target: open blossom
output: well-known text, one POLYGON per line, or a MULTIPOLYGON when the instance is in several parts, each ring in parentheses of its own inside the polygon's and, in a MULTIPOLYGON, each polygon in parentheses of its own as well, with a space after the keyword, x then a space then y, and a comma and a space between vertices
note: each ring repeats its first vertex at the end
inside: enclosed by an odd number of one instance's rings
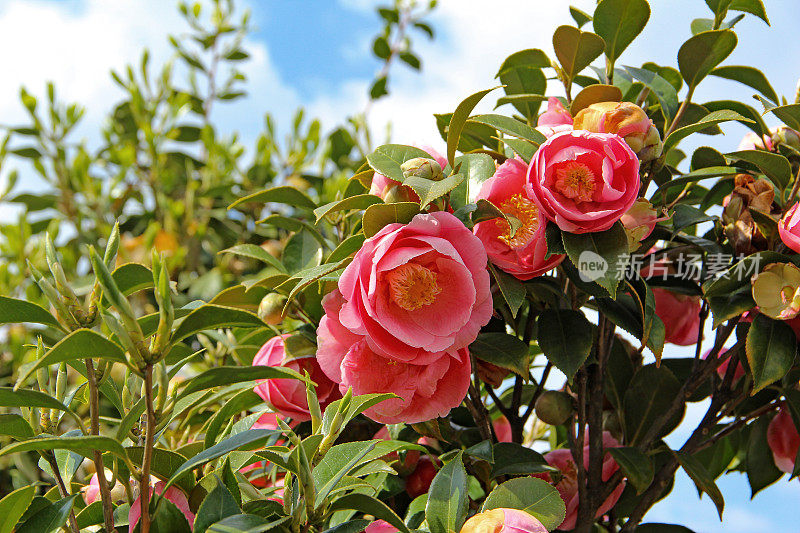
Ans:
POLYGON ((417 422, 444 415, 463 400, 469 383, 470 359, 466 347, 476 338, 480 328, 488 322, 492 312, 486 253, 480 241, 454 216, 445 212, 418 215, 408 224, 390 224, 365 242, 339 280, 338 289, 328 294, 323 301, 325 313, 318 330, 318 360, 323 371, 345 391, 352 385, 354 394, 389 392, 397 394, 400 398, 382 402, 366 411, 369 416, 382 423, 417 422))
POLYGON ((791 263, 770 263, 752 280, 752 294, 755 302, 760 312, 772 318, 783 320, 795 319, 800 313, 800 269, 791 263))
MULTIPOLYGON (((337 387, 321 370, 316 358, 310 357, 286 358, 284 341, 290 334, 285 334, 270 339, 265 343, 256 355, 253 361, 253 365, 258 365, 289 368, 301 374, 308 372, 311 380, 317 384, 316 391, 322 410, 331 402, 340 397, 337 387)), ((262 399, 270 404, 284 416, 300 421, 310 420, 305 384, 299 380, 291 379, 267 379, 258 381, 255 391, 262 399)))
POLYGON ((613 133, 621 136, 642 161, 648 161, 658 158, 661 154, 662 148, 660 136, 658 131, 644 110, 632 102, 602 102, 593 104, 582 110, 574 118, 574 128, 599 133, 613 133))
POLYGON ((546 220, 541 217, 538 208, 528 195, 525 188, 527 167, 524 163, 516 159, 509 159, 498 167, 494 175, 483 183, 476 198, 488 200, 506 214, 518 219, 521 223, 512 236, 510 225, 506 219, 498 218, 477 223, 473 231, 484 245, 489 258, 496 266, 521 280, 527 280, 545 273, 559 264, 563 259, 563 255, 554 255, 546 259, 547 248, 545 238, 546 220))
MULTIPOLYGON (((559 469, 563 477, 555 486, 566 506, 566 515, 564 520, 557 529, 571 530, 576 526, 579 500, 576 465, 570 450, 562 448, 547 453, 544 457, 548 464, 559 469)), ((607 499, 599 506, 596 517, 597 519, 612 509, 620 497, 624 489, 625 482, 619 484, 607 499)), ((602 480, 606 481, 620 468, 611 455, 606 452, 602 465, 602 480)), ((609 432, 603 432, 603 443, 604 449, 619 447, 620 443, 613 438, 609 432)), ((584 467, 588 469, 589 465, 589 448, 588 443, 583 449, 583 455, 584 467)), ((550 481, 550 474, 538 474, 534 476, 550 481)))
MULTIPOLYGON (((151 499, 154 492, 161 495, 174 504, 184 515, 190 527, 193 527, 195 516, 190 509, 188 500, 186 496, 181 490, 174 486, 170 486, 165 493, 164 488, 167 484, 163 481, 158 481, 155 486, 150 492, 151 499)), ((133 531, 141 516, 141 495, 139 495, 131 505, 128 516, 129 522, 129 530, 133 531)))
POLYGON ((545 526, 536 518, 524 511, 516 509, 506 508, 498 508, 476 514, 466 521, 459 533, 547 533, 545 526))
POLYGON ((792 473, 794 468, 795 462, 800 446, 800 437, 788 409, 784 406, 771 421, 768 427, 767 434, 767 442, 772 452, 775 464, 782 471, 788 473, 792 473))
POLYGON ((779 222, 778 227, 779 234, 781 239, 784 244, 796 253, 800 253, 800 210, 798 210, 799 203, 790 208, 779 222))
POLYGON ((534 157, 528 170, 526 189, 540 210, 540 215, 555 222, 563 231, 574 233, 598 232, 609 229, 633 204, 639 192, 639 161, 629 146, 617 135, 576 130, 556 134, 541 145, 534 157))
POLYGON ((538 117, 536 129, 548 138, 557 133, 565 131, 569 131, 573 129, 573 119, 570 113, 561 103, 559 99, 552 97, 548 99, 547 111, 543 113, 538 117))
MULTIPOLYGON (((370 188, 369 193, 380 197, 388 202, 400 202, 404 201, 419 202, 419 197, 410 187, 401 185, 399 182, 376 172, 373 176, 370 188)), ((422 146, 419 148, 426 152, 444 169, 448 163, 447 158, 432 148, 427 146, 422 146)))

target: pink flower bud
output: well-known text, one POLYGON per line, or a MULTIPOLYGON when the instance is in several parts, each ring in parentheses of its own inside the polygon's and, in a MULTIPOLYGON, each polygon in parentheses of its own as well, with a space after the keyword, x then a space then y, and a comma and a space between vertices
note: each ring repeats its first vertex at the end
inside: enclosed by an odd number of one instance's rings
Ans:
MULTIPOLYGON (((183 513, 187 520, 191 528, 193 526, 195 515, 191 512, 188 500, 185 494, 179 489, 174 486, 169 487, 165 493, 164 488, 166 483, 160 480, 150 492, 151 499, 154 492, 163 495, 167 500, 171 502, 183 513)), ((129 530, 133 531, 141 515, 141 496, 137 496, 129 511, 129 530)))
POLYGON ((774 145, 770 136, 764 135, 760 137, 755 132, 748 132, 742 139, 737 149, 738 151, 749 150, 757 150, 755 149, 773 151, 774 145))
POLYGON ((791 416, 786 408, 782 407, 778 414, 773 418, 768 427, 767 434, 767 443, 773 453, 773 457, 776 465, 781 471, 788 473, 793 472, 796 457, 800 446, 800 437, 791 416))
POLYGON ((641 241, 650 235, 659 220, 664 220, 658 218, 658 212, 654 209, 649 201, 643 198, 638 198, 631 207, 620 219, 623 225, 628 238, 629 249, 632 251, 638 248, 641 241))
POLYGON ((498 533, 547 533, 547 530, 539 520, 526 512, 517 509, 501 508, 497 508, 477 514, 467 520, 459 533, 483 533, 487 532, 498 533))
POLYGON ((603 102, 593 104, 579 112, 575 117, 573 126, 576 130, 581 129, 596 133, 613 133, 623 137, 626 142, 637 155, 641 161, 648 161, 658 158, 661 154, 662 146, 660 136, 652 121, 640 107, 630 102, 603 102))

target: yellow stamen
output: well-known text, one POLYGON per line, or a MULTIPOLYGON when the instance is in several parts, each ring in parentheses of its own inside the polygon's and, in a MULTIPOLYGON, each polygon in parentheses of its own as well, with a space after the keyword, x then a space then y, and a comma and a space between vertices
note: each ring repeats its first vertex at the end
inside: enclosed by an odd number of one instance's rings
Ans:
POLYGON ((394 269, 387 274, 390 298, 400 307, 408 311, 413 311, 433 303, 442 290, 437 283, 436 273, 429 269, 415 263, 406 263, 394 269))
POLYGON ((557 169, 555 187, 566 197, 572 199, 576 202, 586 202, 591 201, 595 190, 595 176, 591 169, 584 164, 574 161, 570 161, 557 169))
POLYGON ((508 221, 502 218, 498 218, 496 222, 498 226, 504 233, 498 238, 512 248, 519 248, 528 244, 534 236, 539 226, 538 209, 534 203, 520 194, 516 194, 511 197, 502 204, 500 208, 506 215, 510 215, 520 221, 520 227, 512 234, 511 227, 508 221))

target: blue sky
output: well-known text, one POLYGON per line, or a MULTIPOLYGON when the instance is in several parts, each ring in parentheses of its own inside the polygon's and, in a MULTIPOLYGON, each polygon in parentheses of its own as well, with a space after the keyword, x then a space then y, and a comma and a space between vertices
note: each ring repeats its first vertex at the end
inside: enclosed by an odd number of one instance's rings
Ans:
MULTIPOLYGON (((184 31, 171 0, 0 0, 0 69, 4 74, 0 90, 0 123, 15 124, 24 117, 18 102, 18 86, 24 84, 40 95, 47 79, 54 79, 61 95, 89 106, 78 136, 96 144, 103 116, 120 96, 107 73, 137 59, 143 45, 151 49, 155 60, 166 60, 170 52, 164 35, 184 31)), ((283 125, 298 106, 304 105, 329 128, 364 106, 367 86, 379 64, 368 55, 371 40, 379 25, 370 0, 252 0, 241 3, 253 10, 253 22, 257 29, 247 43, 253 58, 246 66, 250 95, 236 104, 217 106, 215 119, 225 131, 239 131, 245 143, 253 140, 262 126, 263 113, 270 110, 283 125)), ((422 74, 400 67, 393 74, 390 97, 373 106, 371 122, 378 132, 391 122, 394 142, 441 145, 431 113, 451 111, 463 97, 494 84, 493 76, 504 57, 519 49, 535 47, 552 53, 550 37, 556 25, 569 22, 567 0, 442 0, 434 22, 438 38, 431 43, 421 34, 415 40, 423 60, 422 74)), ((655 506, 646 519, 684 524, 702 533, 800 531, 800 483, 782 481, 751 499, 746 479, 738 474, 724 477, 718 482, 727 498, 725 520, 721 525, 709 498, 699 499, 691 481, 681 473, 672 496, 655 506)), ((772 28, 749 16, 737 26, 740 45, 726 63, 760 66, 778 92, 792 99, 800 72, 800 3, 796 0, 765 0, 772 28)), ((709 14, 703 0, 651 0, 653 14, 646 30, 621 59, 621 63, 638 66, 647 59, 675 67, 675 52, 689 35, 689 21, 709 14)), ((734 98, 756 105, 750 89, 725 80, 709 79, 700 86, 695 100, 734 98)), ((731 124, 723 137, 694 136, 684 149, 707 144, 726 152, 735 149, 744 128, 731 124)), ((702 413, 702 405, 689 410, 685 424, 669 438, 671 444, 679 446, 702 413)), ((577 0, 573 3, 590 12, 593 0, 577 0)), ((34 189, 40 185, 27 179, 23 186, 34 189)), ((667 356, 685 355, 674 348, 667 356)), ((0 218, 11 214, 0 206, 0 218)), ((483 108, 489 110, 494 105, 487 101, 483 108)), ((30 171, 20 164, 24 176, 30 171)), ((554 85, 551 94, 561 94, 554 85)))

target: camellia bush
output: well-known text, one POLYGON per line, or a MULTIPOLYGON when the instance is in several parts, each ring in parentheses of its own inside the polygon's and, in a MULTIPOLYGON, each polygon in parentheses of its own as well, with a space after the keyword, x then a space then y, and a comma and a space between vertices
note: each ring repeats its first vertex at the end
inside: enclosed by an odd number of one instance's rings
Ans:
MULTIPOLYGON (((439 154, 427 138, 373 147, 365 112, 325 134, 299 112, 285 143, 269 116, 248 161, 237 138, 220 136, 212 123, 212 107, 242 95, 247 17, 236 19, 230 2, 180 6, 192 33, 171 41, 187 83, 176 82, 170 64, 155 73, 145 52, 140 65, 113 75, 126 97, 111 113, 99 152, 67 140, 82 108, 60 103, 50 86, 44 112, 34 95, 20 93, 31 124, 8 129, 0 161, 29 160, 51 190, 13 195, 14 178, 3 200, 21 207, 19 220, 3 226, 0 311, 3 334, 0 410, 0 531, 317 532, 687 532, 684 526, 641 522, 654 503, 669 496, 677 469, 683 469, 723 516, 724 498, 715 481, 723 474, 744 473, 754 494, 784 477, 800 474, 800 366, 796 361, 800 324, 800 103, 779 96, 759 69, 725 63, 738 42, 734 27, 745 15, 769 22, 761 0, 707 0, 710 18, 693 20, 673 65, 626 66, 622 55, 649 21, 647 0, 600 0, 592 14, 569 8, 576 25, 555 28, 552 52, 532 48, 509 55, 484 89, 435 118, 447 148, 439 154), (738 122, 751 130, 734 153, 703 146, 688 154, 679 148, 686 138, 717 135, 725 122, 738 122), (709 76, 740 82, 758 93, 753 101, 695 101, 695 89, 709 76), (663 440, 679 426, 689 403, 706 411, 678 448, 663 440), (505 114, 474 114, 478 102, 490 97, 505 114), (675 358, 670 345, 686 346, 675 358)), ((382 26, 372 49, 382 65, 369 91, 372 101, 388 94, 390 67, 396 60, 420 69, 411 38, 434 35, 425 18, 435 6, 400 1, 378 9, 382 26)))

